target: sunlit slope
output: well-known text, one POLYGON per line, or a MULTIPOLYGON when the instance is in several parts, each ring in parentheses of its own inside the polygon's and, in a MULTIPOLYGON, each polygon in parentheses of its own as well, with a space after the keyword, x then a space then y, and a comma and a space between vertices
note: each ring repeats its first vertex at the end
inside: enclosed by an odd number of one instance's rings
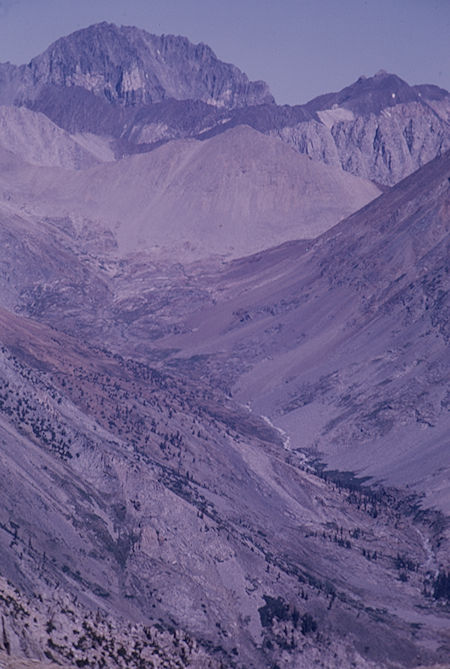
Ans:
POLYGON ((184 327, 192 332, 164 340, 160 346, 180 348, 178 360, 203 353, 211 356, 209 367, 219 376, 225 368, 229 385, 240 401, 249 401, 256 412, 266 414, 290 435, 292 445, 317 454, 334 467, 377 477, 391 484, 411 486, 426 497, 427 503, 449 508, 448 478, 449 286, 449 193, 450 157, 447 153, 396 186, 389 192, 308 245, 291 244, 232 264, 217 286, 216 296, 218 304, 186 319, 184 327))
POLYGON ((267 137, 248 127, 239 127, 206 141, 182 140, 171 142, 147 154, 137 155, 109 164, 103 164, 76 174, 54 169, 17 168, 2 175, 2 180, 14 200, 41 215, 79 215, 101 223, 115 233, 121 254, 142 250, 161 250, 173 257, 197 258, 215 254, 237 257, 266 248, 290 239, 315 237, 378 195, 379 191, 372 183, 315 162, 299 154, 276 139, 267 137))

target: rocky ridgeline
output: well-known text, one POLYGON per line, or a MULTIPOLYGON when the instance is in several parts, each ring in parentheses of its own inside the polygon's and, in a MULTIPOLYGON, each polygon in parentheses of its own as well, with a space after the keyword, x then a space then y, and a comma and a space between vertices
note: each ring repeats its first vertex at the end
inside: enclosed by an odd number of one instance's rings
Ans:
POLYGON ((450 136, 448 123, 441 118, 430 108, 420 102, 416 101, 397 105, 379 112, 362 115, 351 112, 346 113, 345 108, 325 110, 317 113, 323 120, 320 124, 314 121, 291 127, 274 128, 271 133, 316 160, 321 160, 328 164, 338 166, 351 173, 374 181, 382 185, 391 186, 413 172, 436 156, 440 155, 450 147, 450 136))
POLYGON ((61 38, 28 64, 18 67, 8 63, 0 65, 0 104, 24 105, 48 115, 57 125, 75 134, 87 132, 112 139, 116 156, 150 150, 156 145, 176 138, 205 137, 222 132, 235 125, 246 124, 264 133, 273 135, 310 157, 387 186, 392 185, 450 147, 449 119, 450 97, 447 91, 431 85, 410 86, 397 76, 381 71, 371 78, 364 77, 337 93, 325 94, 301 106, 277 106, 267 86, 263 81, 251 82, 237 67, 220 61, 209 47, 203 44, 194 45, 185 38, 171 35, 156 36, 137 28, 101 23, 61 38))
POLYGON ((274 101, 266 85, 263 81, 252 82, 235 66, 221 62, 206 44, 193 45, 187 38, 171 35, 156 36, 135 27, 118 27, 112 24, 101 23, 79 31, 59 40, 25 66, 15 69, 10 65, 2 66, 3 96, 14 90, 14 100, 21 102, 34 97, 41 86, 78 87, 90 91, 109 102, 130 105, 154 103, 168 98, 201 100, 220 107, 231 108, 274 101))
MULTIPOLYGON (((266 104, 255 107, 238 109, 225 113, 219 110, 211 110, 208 105, 194 107, 192 102, 171 102, 136 113, 123 134, 128 143, 121 146, 126 151, 147 150, 159 142, 189 136, 206 138, 240 124, 249 125, 259 131, 278 138, 297 151, 317 160, 387 186, 393 185, 450 147, 450 136, 447 107, 450 97, 444 90, 436 105, 402 81, 411 93, 406 102, 398 102, 393 98, 384 106, 384 97, 370 109, 370 104, 353 104, 351 97, 340 105, 331 98, 319 103, 313 101, 307 105, 296 107, 281 107, 266 104), (330 108, 319 108, 324 104, 330 104, 330 108)), ((388 86, 393 77, 382 74, 368 80, 376 85, 376 78, 386 78, 388 86)), ((376 96, 367 95, 372 102, 376 96)))

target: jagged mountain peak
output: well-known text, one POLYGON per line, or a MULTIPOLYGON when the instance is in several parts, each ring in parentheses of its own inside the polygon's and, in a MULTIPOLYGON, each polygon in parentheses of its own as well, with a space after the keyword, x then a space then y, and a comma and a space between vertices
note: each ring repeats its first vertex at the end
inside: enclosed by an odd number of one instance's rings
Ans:
POLYGON ((307 106, 315 111, 331 108, 335 105, 348 109, 355 113, 363 115, 378 114, 383 109, 394 106, 400 103, 406 103, 416 101, 420 101, 420 97, 415 89, 398 76, 380 69, 373 77, 360 76, 357 81, 338 92, 320 96, 309 102, 307 106))
POLYGON ((31 60, 27 67, 35 84, 82 87, 111 102, 127 105, 158 102, 168 98, 201 100, 220 107, 237 107, 274 101, 267 86, 263 81, 251 82, 243 72, 233 65, 220 61, 209 46, 202 43, 193 44, 186 37, 171 35, 155 35, 137 27, 123 26, 102 22, 77 31, 54 42, 45 52, 31 60))
POLYGON ((174 139, 212 136, 238 125, 249 125, 263 133, 276 136, 300 153, 379 184, 392 185, 449 148, 450 94, 432 85, 411 86, 397 75, 381 70, 369 78, 363 76, 340 91, 320 96, 305 105, 292 107, 275 105, 266 83, 260 81, 252 82, 237 67, 219 60, 208 45, 191 43, 188 38, 174 35, 155 35, 139 28, 103 22, 84 28, 58 40, 26 66, 0 64, 0 105, 23 105, 47 115, 54 123, 72 134, 91 133, 101 136, 101 142, 113 138, 115 157, 152 150, 161 143, 174 139))

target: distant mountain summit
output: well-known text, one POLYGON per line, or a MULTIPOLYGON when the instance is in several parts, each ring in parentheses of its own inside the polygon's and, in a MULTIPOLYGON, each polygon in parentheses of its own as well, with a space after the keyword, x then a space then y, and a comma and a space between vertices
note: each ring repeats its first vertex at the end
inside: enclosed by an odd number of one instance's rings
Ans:
POLYGON ((445 91, 434 86, 412 86, 397 76, 381 70, 371 78, 360 77, 356 82, 336 93, 332 93, 316 98, 306 105, 307 109, 318 116, 321 123, 328 130, 328 137, 324 137, 324 128, 320 128, 321 142, 316 138, 315 146, 308 151, 312 158, 320 156, 325 162, 333 164, 337 162, 345 170, 383 184, 391 186, 437 156, 441 155, 450 148, 449 116, 450 108, 450 95, 445 91))
POLYGON ((252 82, 237 67, 220 61, 209 47, 202 43, 194 45, 185 37, 170 35, 157 36, 135 27, 118 26, 104 22, 73 33, 56 41, 42 54, 33 59, 27 67, 35 85, 79 86, 111 102, 127 105, 144 104, 159 102, 167 98, 200 100, 216 106, 231 108, 274 101, 267 85, 263 81, 252 82))
POLYGON ((316 111, 327 109, 335 105, 346 108, 359 115, 380 113, 384 109, 392 107, 398 104, 421 101, 419 93, 406 82, 396 75, 380 70, 372 77, 361 76, 356 82, 336 93, 325 94, 315 98, 307 104, 308 109, 316 111))
POLYGON ((0 104, 22 106, 44 113, 54 123, 75 136, 77 142, 83 134, 100 136, 102 142, 110 142, 109 150, 118 158, 128 154, 147 152, 170 140, 190 138, 206 139, 240 125, 248 125, 262 133, 276 137, 309 157, 385 186, 391 186, 450 148, 450 94, 434 85, 411 86, 397 75, 381 70, 372 77, 362 77, 340 91, 319 96, 305 105, 276 105, 267 85, 262 81, 253 82, 237 67, 220 61, 207 44, 193 44, 185 37, 170 35, 155 36, 139 28, 100 23, 78 31, 60 39, 26 65, 0 64, 0 104))

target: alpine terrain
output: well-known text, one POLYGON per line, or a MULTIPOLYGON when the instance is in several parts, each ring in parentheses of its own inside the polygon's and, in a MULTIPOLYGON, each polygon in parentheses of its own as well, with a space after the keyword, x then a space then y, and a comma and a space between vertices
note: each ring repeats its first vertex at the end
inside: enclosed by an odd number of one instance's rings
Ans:
POLYGON ((449 93, 432 85, 413 86, 383 71, 299 106, 278 106, 264 81, 251 82, 237 67, 221 62, 208 46, 171 35, 155 36, 141 29, 101 23, 60 39, 26 65, 0 64, 0 666, 10 669, 37 667, 252 669, 408 669, 450 667, 449 321, 450 171, 449 93))

